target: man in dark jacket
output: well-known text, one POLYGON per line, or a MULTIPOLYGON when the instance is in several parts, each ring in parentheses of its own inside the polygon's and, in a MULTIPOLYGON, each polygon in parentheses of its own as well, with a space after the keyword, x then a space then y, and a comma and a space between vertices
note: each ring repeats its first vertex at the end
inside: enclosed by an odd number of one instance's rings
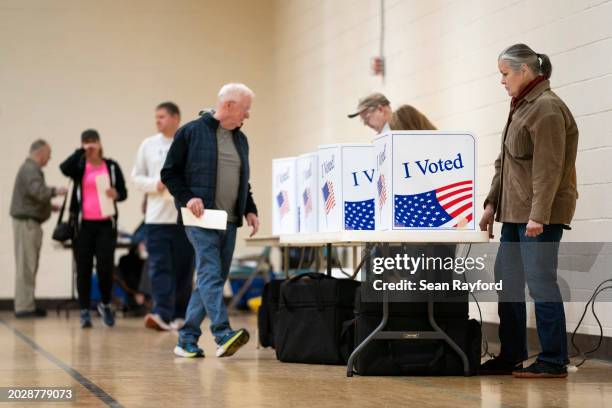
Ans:
POLYGON ((218 95, 217 107, 214 113, 204 112, 200 118, 186 124, 178 130, 161 173, 161 179, 173 196, 180 216, 180 208, 186 207, 197 217, 203 216, 205 209, 225 210, 229 216, 225 231, 186 226, 185 231, 194 249, 196 260, 197 282, 189 302, 184 327, 180 330, 178 343, 174 350, 175 355, 186 357, 203 357, 204 353, 197 345, 201 332, 200 325, 207 314, 212 322, 210 328, 218 346, 216 356, 221 357, 231 356, 249 340, 249 334, 245 329, 231 330, 226 307, 223 301, 223 288, 228 276, 236 239, 236 229, 242 225, 242 217, 246 218, 248 225, 252 227, 251 237, 258 231, 259 225, 256 206, 252 196, 249 180, 250 176, 247 139, 240 129, 244 120, 248 119, 253 93, 249 88, 242 84, 231 83, 223 86, 218 95))
POLYGON ((37 140, 31 145, 29 156, 21 166, 16 177, 11 203, 10 214, 13 219, 14 243, 16 270, 14 308, 16 317, 46 317, 46 311, 36 307, 34 298, 35 290, 35 280, 39 262, 39 258, 42 241, 42 231, 41 224, 49 218, 52 210, 51 199, 55 196, 67 194, 66 188, 54 188, 46 185, 42 168, 50 161, 51 151, 50 146, 43 140, 37 140))

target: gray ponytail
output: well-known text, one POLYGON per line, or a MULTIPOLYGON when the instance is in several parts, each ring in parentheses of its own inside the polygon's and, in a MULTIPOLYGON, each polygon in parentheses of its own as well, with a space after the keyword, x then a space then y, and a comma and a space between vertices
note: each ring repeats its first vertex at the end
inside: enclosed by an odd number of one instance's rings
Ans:
POLYGON ((529 69, 536 75, 542 75, 547 79, 551 78, 552 71, 552 65, 549 57, 545 54, 539 54, 535 52, 528 46, 524 44, 515 44, 503 50, 499 55, 498 60, 503 60, 507 61, 511 69, 515 71, 519 70, 522 64, 526 64, 529 69))

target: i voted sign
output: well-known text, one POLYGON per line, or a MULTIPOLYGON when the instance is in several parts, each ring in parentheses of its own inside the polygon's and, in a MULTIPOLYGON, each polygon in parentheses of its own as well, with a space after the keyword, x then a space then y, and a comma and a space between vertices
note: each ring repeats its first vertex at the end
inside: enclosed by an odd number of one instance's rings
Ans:
POLYGON ((374 179, 375 175, 374 146, 370 144, 337 144, 320 146, 318 152, 318 193, 319 231, 362 230, 374 230, 376 225, 375 212, 375 198, 374 179))
POLYGON ((376 179, 377 221, 379 230, 408 230, 412 229, 445 230, 475 230, 474 208, 476 158, 474 137, 469 133, 437 131, 391 131, 377 138, 373 141, 376 152, 376 179))
POLYGON ((299 233, 310 233, 318 231, 318 207, 317 203, 318 185, 318 153, 308 153, 297 157, 296 163, 297 181, 298 230, 299 233))
POLYGON ((297 233, 298 229, 298 208, 296 198, 296 157, 290 157, 288 158, 274 159, 272 163, 272 198, 273 208, 272 212, 273 220, 272 230, 274 235, 297 233))

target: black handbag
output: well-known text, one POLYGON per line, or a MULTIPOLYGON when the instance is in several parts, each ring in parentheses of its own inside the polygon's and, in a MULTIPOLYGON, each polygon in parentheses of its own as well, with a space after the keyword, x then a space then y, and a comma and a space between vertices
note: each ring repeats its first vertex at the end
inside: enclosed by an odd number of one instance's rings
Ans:
POLYGON ((65 222, 62 221, 65 210, 66 205, 68 196, 68 191, 64 198, 64 199, 59 215, 57 223, 52 235, 52 239, 59 242, 64 242, 72 239, 74 235, 74 227, 71 216, 69 216, 67 221, 65 222))

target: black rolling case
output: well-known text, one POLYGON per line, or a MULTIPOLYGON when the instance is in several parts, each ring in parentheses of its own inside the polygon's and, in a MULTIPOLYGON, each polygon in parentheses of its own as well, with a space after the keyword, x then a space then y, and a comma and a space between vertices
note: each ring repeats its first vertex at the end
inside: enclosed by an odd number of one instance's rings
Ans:
POLYGON ((346 279, 336 279, 320 273, 307 273, 293 278, 283 283, 280 292, 280 302, 275 331, 275 346, 277 358, 284 362, 319 364, 345 364, 348 357, 349 347, 343 341, 343 324, 353 318, 353 308, 356 289, 360 286, 359 282, 346 279))
POLYGON ((277 279, 279 280, 273 280, 265 284, 262 293, 262 302, 258 312, 258 331, 260 344, 264 347, 270 347, 274 348, 274 337, 276 321, 279 307, 280 288, 284 280, 277 279))

